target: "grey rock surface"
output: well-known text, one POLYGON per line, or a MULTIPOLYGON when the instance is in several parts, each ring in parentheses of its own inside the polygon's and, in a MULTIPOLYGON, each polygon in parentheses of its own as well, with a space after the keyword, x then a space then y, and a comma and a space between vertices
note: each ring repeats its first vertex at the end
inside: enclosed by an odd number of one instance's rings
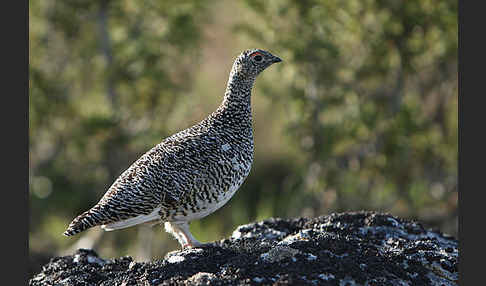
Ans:
POLYGON ((229 238, 213 243, 206 247, 170 252, 163 260, 146 263, 135 262, 131 257, 108 259, 100 258, 94 250, 81 249, 72 255, 52 258, 48 264, 44 265, 42 271, 29 280, 29 285, 369 285, 458 285, 458 240, 437 231, 427 230, 420 223, 402 219, 386 214, 371 212, 354 212, 328 215, 315 218, 282 219, 274 218, 238 227, 229 238))

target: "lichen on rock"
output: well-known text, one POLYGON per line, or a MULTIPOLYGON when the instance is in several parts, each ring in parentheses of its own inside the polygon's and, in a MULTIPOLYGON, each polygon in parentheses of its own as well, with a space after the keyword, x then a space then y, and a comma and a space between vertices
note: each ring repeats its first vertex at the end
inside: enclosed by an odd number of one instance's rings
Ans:
POLYGON ((411 285, 458 285, 458 241, 452 237, 426 229, 418 222, 401 219, 390 215, 372 212, 354 212, 328 215, 315 218, 282 219, 274 218, 238 227, 230 238, 215 242, 205 247, 168 253, 163 260, 146 263, 133 261, 131 257, 108 259, 101 258, 92 250, 79 250, 72 255, 52 258, 43 268, 41 272, 30 279, 29 285, 209 285, 411 285))

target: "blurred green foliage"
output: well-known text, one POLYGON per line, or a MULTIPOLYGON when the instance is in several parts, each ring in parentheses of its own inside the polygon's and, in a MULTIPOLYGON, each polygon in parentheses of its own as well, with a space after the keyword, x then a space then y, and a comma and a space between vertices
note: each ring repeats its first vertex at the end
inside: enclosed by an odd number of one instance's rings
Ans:
MULTIPOLYGON (((229 234, 237 225, 268 217, 317 216, 335 211, 380 210, 404 217, 419 219, 427 225, 457 236, 457 160, 458 154, 457 1, 405 0, 350 0, 194 1, 69 1, 29 1, 29 113, 30 253, 61 253, 77 241, 60 235, 72 218, 95 204, 117 176, 142 154, 166 137, 197 122, 216 108, 222 97, 232 60, 242 50, 255 47, 267 49, 284 59, 283 63, 270 68, 256 82, 254 93, 255 162, 249 177, 229 204, 214 214, 190 225, 196 237, 203 241, 219 239, 229 234)), ((145 258, 160 257, 178 245, 158 227, 151 230, 135 228, 102 234, 96 246, 102 256, 133 255, 145 246, 145 258)))
MULTIPOLYGON (((262 19, 260 25, 240 24, 237 28, 278 51, 286 60, 278 87, 279 95, 271 99, 275 102, 288 102, 288 112, 292 119, 287 128, 287 134, 304 159, 296 176, 300 183, 295 188, 309 198, 298 209, 309 206, 315 215, 330 207, 339 211, 354 209, 379 209, 435 222, 456 217, 457 153, 457 1, 296 1, 248 1, 247 5, 262 19), (326 202, 326 189, 336 194, 332 202, 326 202)), ((264 89, 276 88, 273 82, 264 82, 264 89)))
POLYGON ((30 64, 29 125, 31 217, 31 249, 58 249, 73 241, 60 236, 67 221, 95 203, 115 178, 139 156, 169 134, 167 122, 182 94, 189 92, 199 54, 200 32, 197 23, 205 20, 205 8, 196 1, 173 1, 137 2, 125 1, 29 1, 29 42, 30 64))

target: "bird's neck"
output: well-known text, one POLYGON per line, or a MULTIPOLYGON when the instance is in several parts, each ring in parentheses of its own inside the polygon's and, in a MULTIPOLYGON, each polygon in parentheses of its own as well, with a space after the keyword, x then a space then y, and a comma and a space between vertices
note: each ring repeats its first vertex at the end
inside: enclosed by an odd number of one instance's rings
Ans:
POLYGON ((235 114, 239 114, 249 116, 251 120, 251 92, 255 78, 253 77, 246 77, 232 71, 229 78, 227 85, 226 91, 222 102, 219 108, 225 111, 230 111, 235 114))

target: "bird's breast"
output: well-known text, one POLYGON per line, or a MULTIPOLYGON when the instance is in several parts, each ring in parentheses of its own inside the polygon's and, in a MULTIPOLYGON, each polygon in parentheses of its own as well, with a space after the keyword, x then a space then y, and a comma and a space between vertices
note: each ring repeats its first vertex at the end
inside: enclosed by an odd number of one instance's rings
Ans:
POLYGON ((207 161, 208 165, 194 173, 194 184, 191 184, 191 190, 188 190, 184 203, 180 204, 178 208, 171 213, 172 220, 181 220, 188 221, 205 217, 223 206, 227 203, 240 187, 249 174, 251 169, 253 158, 253 147, 252 142, 248 145, 231 142, 222 142, 212 149, 212 154, 207 161))

